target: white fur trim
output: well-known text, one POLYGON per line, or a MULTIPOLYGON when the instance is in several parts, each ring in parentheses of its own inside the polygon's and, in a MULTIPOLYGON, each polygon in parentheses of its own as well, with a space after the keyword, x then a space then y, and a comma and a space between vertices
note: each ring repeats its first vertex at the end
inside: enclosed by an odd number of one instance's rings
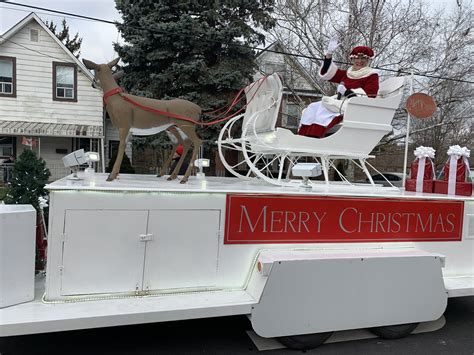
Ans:
POLYGON ((378 70, 369 67, 365 67, 355 71, 351 68, 353 67, 349 67, 346 74, 348 78, 353 79, 359 79, 367 77, 374 74, 378 74, 378 70))
POLYGON ((356 94, 359 96, 367 96, 367 93, 361 88, 357 88, 353 89, 349 89, 351 90, 356 94))
POLYGON ((327 71, 323 76, 321 73, 322 66, 319 71, 319 76, 324 80, 328 80, 332 79, 335 75, 338 69, 338 68, 332 61, 327 71))

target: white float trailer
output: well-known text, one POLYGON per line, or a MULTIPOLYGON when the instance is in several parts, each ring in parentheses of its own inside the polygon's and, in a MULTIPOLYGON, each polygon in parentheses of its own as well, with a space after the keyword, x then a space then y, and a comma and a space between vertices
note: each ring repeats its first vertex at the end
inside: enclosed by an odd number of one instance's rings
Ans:
MULTIPOLYGON (((384 337, 399 337, 409 334, 419 322, 433 321, 442 316, 447 304, 447 298, 474 295, 474 198, 412 192, 370 184, 356 185, 348 183, 310 182, 310 188, 279 172, 275 177, 259 163, 272 154, 282 162, 290 155, 293 164, 301 157, 318 157, 326 173, 334 156, 302 148, 284 157, 278 149, 271 151, 267 132, 263 132, 264 152, 260 154, 256 126, 252 121, 257 111, 248 109, 254 136, 244 143, 244 138, 220 137, 219 150, 231 145, 241 151, 252 174, 241 176, 233 165, 227 168, 238 177, 192 177, 186 184, 146 175, 121 175, 119 180, 107 183, 105 174, 82 175, 82 180, 62 179, 47 186, 50 193, 49 233, 46 277, 37 279, 35 300, 0 309, 0 336, 8 336, 123 325, 247 314, 256 333, 263 337, 277 337, 286 345, 293 348, 310 348, 323 343, 333 331, 367 328, 384 337)), ((358 159, 363 169, 366 158, 361 152, 357 158, 354 149, 349 157, 358 159)), ((278 96, 269 107, 279 106, 278 96)), ((346 116, 347 127, 356 127, 346 116)), ((377 130, 366 123, 367 130, 377 130)), ((284 145, 280 138, 277 147, 284 145)))

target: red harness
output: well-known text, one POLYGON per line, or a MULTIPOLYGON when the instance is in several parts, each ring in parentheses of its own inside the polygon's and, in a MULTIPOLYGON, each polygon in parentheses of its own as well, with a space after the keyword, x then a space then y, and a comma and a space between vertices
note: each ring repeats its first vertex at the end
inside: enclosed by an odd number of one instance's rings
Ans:
POLYGON ((104 106, 107 106, 109 97, 114 95, 116 94, 123 93, 123 89, 121 87, 117 87, 104 93, 103 98, 104 106))
MULTIPOLYGON (((162 115, 193 123, 194 124, 206 126, 216 124, 222 122, 231 118, 235 116, 245 109, 248 104, 252 101, 260 87, 266 79, 267 75, 259 80, 260 81, 258 86, 250 100, 241 108, 236 112, 226 117, 210 122, 200 122, 190 118, 172 113, 171 112, 163 111, 146 106, 143 105, 124 95, 120 95, 124 100, 139 108, 157 115, 162 115)), ((109 98, 114 95, 123 93, 123 88, 117 87, 104 93, 103 98, 104 106, 107 106, 109 98)), ((237 98, 243 93, 244 89, 242 89, 234 100, 229 108, 224 114, 228 113, 232 107, 236 105, 238 102, 237 98)), ((216 116, 223 115, 220 114, 216 116)))

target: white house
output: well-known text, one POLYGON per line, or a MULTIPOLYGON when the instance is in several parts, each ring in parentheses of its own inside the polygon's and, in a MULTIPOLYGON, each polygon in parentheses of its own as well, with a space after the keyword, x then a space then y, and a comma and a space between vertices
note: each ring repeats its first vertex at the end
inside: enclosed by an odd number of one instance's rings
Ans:
POLYGON ((104 128, 102 92, 91 87, 93 76, 84 66, 47 27, 36 14, 32 13, 0 36, 0 160, 10 155, 17 156, 29 145, 44 159, 54 178, 66 174, 61 160, 64 155, 78 149, 83 148, 87 151, 98 151, 104 161, 104 128))
POLYGON ((280 109, 281 115, 276 125, 296 130, 299 125, 299 119, 301 115, 301 111, 310 103, 321 99, 322 95, 317 83, 311 75, 298 61, 295 57, 283 54, 290 52, 278 40, 270 45, 257 55, 257 60, 259 72, 254 76, 256 80, 264 75, 269 75, 278 72, 282 79, 284 87, 282 101, 282 105, 280 109))

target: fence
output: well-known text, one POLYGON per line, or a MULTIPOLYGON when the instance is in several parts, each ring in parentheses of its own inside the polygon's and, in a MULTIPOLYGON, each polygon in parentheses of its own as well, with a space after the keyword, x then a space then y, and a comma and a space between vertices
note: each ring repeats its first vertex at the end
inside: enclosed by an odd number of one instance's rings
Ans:
POLYGON ((50 170, 51 174, 49 181, 55 181, 60 179, 72 173, 70 168, 66 168, 63 164, 47 164, 47 168, 50 170))
POLYGON ((15 165, 12 163, 7 163, 0 165, 0 181, 4 184, 6 184, 10 182, 12 178, 13 165, 15 165))
MULTIPOLYGON (((47 167, 50 171, 51 175, 49 179, 50 182, 60 179, 72 173, 69 168, 65 168, 62 164, 48 164, 47 167)), ((5 185, 11 182, 13 169, 14 164, 6 163, 8 164, 0 164, 0 186, 1 184, 5 185)))

